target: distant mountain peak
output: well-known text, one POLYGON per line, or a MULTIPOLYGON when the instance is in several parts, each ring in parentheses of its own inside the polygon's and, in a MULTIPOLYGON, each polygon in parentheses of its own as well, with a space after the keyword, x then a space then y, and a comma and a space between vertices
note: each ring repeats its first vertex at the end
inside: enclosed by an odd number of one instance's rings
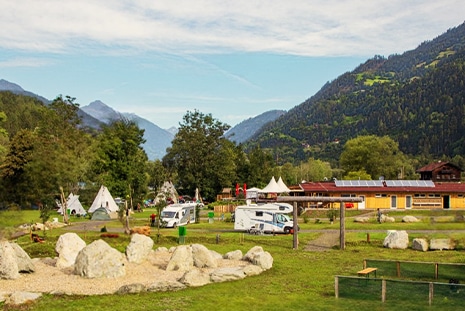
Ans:
POLYGON ((21 92, 25 92, 25 90, 20 86, 16 84, 3 79, 0 79, 0 90, 4 91, 21 92))

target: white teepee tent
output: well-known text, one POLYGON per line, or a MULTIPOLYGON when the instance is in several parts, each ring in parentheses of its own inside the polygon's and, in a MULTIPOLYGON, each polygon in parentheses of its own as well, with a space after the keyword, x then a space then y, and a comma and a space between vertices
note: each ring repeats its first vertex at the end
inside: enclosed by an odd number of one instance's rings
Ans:
MULTIPOLYGON (((67 203, 66 204, 70 214, 83 216, 87 214, 81 203, 79 200, 79 195, 75 195, 72 193, 70 193, 67 199, 67 203)), ((61 203, 57 205, 60 207, 58 211, 62 216, 63 214, 63 210, 61 203)))
POLYGON ((108 213, 112 212, 116 212, 120 209, 116 203, 111 195, 109 191, 106 187, 102 185, 91 206, 88 211, 90 213, 94 212, 96 210, 101 207, 104 207, 107 211, 108 213))

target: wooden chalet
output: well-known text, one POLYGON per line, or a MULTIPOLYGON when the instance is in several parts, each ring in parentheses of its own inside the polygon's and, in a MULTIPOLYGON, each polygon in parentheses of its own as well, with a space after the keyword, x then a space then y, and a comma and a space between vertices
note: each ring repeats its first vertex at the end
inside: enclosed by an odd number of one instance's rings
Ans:
MULTIPOLYGON (((434 182, 431 180, 337 180, 325 182, 309 182, 301 183, 300 186, 304 193, 294 194, 313 197, 357 197, 362 198, 362 202, 355 203, 351 204, 350 208, 361 209, 439 209, 461 209, 465 208, 465 184, 460 183, 442 182, 434 182)), ((313 207, 315 203, 307 202, 308 206, 302 206, 308 208, 313 207)), ((339 203, 331 203, 335 207, 339 207, 339 203)))
POLYGON ((232 200, 233 196, 232 195, 232 189, 230 188, 223 188, 222 192, 219 194, 217 194, 217 201, 228 200, 232 200))
POLYGON ((420 174, 420 180, 431 180, 435 182, 460 182, 462 169, 452 163, 439 161, 434 163, 429 164, 415 171, 420 174))

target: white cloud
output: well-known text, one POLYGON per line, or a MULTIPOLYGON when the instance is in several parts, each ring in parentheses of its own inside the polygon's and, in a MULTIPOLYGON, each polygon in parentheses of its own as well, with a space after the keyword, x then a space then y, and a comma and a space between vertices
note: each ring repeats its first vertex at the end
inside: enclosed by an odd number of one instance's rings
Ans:
POLYGON ((0 0, 0 29, 9 29, 0 33, 0 48, 14 50, 52 52, 108 53, 118 51, 154 51, 184 53, 214 53, 228 51, 255 51, 296 54, 314 56, 343 55, 365 55, 398 53, 414 48, 421 42, 439 35, 446 30, 463 22, 464 0, 409 0, 374 1, 354 0, 324 0, 312 1, 290 0, 263 0, 259 1, 241 0, 182 0, 178 1, 166 0, 159 1, 147 0, 120 1, 108 0, 88 0, 72 1, 68 0, 16 1, 0 0))

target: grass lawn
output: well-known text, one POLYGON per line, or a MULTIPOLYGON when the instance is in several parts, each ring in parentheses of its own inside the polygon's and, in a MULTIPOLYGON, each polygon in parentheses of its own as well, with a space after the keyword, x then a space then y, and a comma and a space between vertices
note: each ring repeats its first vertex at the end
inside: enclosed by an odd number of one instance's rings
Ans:
MULTIPOLYGON (((299 249, 293 250, 293 237, 289 235, 271 235, 257 236, 225 231, 233 228, 232 224, 215 220, 213 224, 203 221, 199 224, 190 224, 187 228, 186 243, 200 243, 213 250, 223 253, 238 249, 245 252, 255 245, 260 245, 274 257, 273 268, 259 275, 238 281, 215 284, 173 292, 144 293, 120 296, 110 295, 82 297, 76 296, 55 296, 47 295, 32 304, 14 308, 3 306, 4 310, 87 310, 91 309, 106 310, 247 310, 394 310, 457 310, 458 306, 453 303, 442 302, 428 307, 428 292, 424 300, 387 301, 383 303, 376 297, 366 299, 334 298, 334 280, 336 275, 356 276, 356 272, 362 268, 362 263, 364 258, 437 262, 452 262, 465 263, 465 252, 461 250, 455 251, 421 252, 410 250, 392 250, 381 247, 387 229, 431 229, 430 223, 423 222, 412 224, 381 224, 371 223, 355 225, 351 220, 346 222, 347 229, 362 230, 346 233, 347 244, 345 252, 335 249, 325 252, 313 252, 305 251, 305 246, 321 233, 312 230, 339 229, 339 223, 330 224, 325 218, 321 224, 299 222, 302 231, 299 235, 299 249), (367 243, 365 230, 381 230, 370 233, 370 243, 367 243)), ((59 235, 66 231, 59 229, 55 229, 46 235, 47 240, 44 244, 32 243, 27 235, 16 240, 31 257, 54 256, 54 246, 59 235)), ((21 222, 39 221, 37 211, 25 211, 20 214, 0 212, 0 227, 5 228, 21 222)), ((152 231, 155 247, 162 246, 170 247, 177 245, 177 229, 161 229, 159 240, 156 236, 156 230, 152 231)), ((122 233, 118 239, 105 239, 108 243, 123 252, 130 239, 122 233)), ((134 215, 131 225, 144 225, 152 211, 152 209, 134 215)), ((465 232, 451 233, 440 232, 424 233, 430 236, 451 236, 455 239, 463 241, 465 237, 465 232)), ((88 243, 100 237, 100 232, 77 232, 88 243)), ((464 223, 443 223, 444 230, 449 228, 465 230, 464 223)), ((122 224, 117 221, 113 221, 106 226, 110 228, 122 228, 122 224)), ((72 222, 82 220, 72 218, 72 222)), ((355 287, 354 291, 364 290, 355 287)))

